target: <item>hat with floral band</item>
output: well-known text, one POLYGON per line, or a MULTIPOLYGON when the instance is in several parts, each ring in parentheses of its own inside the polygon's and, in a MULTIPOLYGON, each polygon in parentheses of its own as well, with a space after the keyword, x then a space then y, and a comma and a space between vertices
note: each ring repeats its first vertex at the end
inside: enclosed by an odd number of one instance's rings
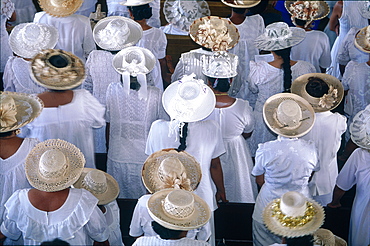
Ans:
POLYGON ((298 19, 307 21, 306 28, 312 21, 316 20, 319 20, 325 18, 330 12, 330 8, 328 4, 324 1, 285 1, 284 3, 285 7, 287 10, 291 15, 292 22, 296 25, 295 22, 296 17, 298 19))
POLYGON ((48 14, 52 16, 59 17, 65 17, 73 14, 80 8, 84 1, 85 0, 39 0, 39 4, 42 10, 43 10, 48 14))
POLYGON ((370 53, 370 25, 368 26, 363 28, 359 30, 355 36, 355 46, 362 51, 368 53, 370 53))

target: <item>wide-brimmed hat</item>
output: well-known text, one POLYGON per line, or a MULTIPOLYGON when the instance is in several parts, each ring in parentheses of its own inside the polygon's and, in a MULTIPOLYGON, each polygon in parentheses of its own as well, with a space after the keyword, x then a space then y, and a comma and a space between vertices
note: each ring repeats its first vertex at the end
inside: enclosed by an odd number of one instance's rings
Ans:
POLYGON ((295 25, 295 18, 302 20, 304 20, 308 22, 307 24, 315 20, 319 20, 325 18, 330 12, 330 8, 328 4, 324 1, 285 1, 284 5, 287 10, 291 15, 291 19, 295 25))
POLYGON ((139 6, 143 5, 148 4, 154 0, 128 0, 126 1, 120 2, 121 5, 128 6, 139 6))
POLYGON ((85 67, 83 63, 80 58, 69 52, 63 50, 57 49, 48 49, 40 52, 32 59, 30 68, 31 70, 31 76, 34 81, 40 85, 46 88, 56 90, 66 90, 74 88, 80 85, 85 79, 85 67))
POLYGON ((105 50, 109 50, 116 51, 136 44, 141 38, 143 34, 143 31, 140 25, 135 21, 131 19, 125 17, 119 16, 111 16, 100 20, 95 26, 93 30, 93 37, 97 45, 101 48, 105 50))
POLYGON ((31 122, 36 118, 37 118, 43 109, 44 105, 40 98, 35 95, 5 91, 0 93, 0 133, 12 131, 20 128, 31 122))
POLYGON ((208 77, 217 78, 231 78, 236 76, 237 74, 238 60, 238 56, 224 51, 220 51, 222 52, 215 52, 214 51, 212 55, 202 55, 201 59, 203 65, 202 69, 202 73, 208 77))
POLYGON ((320 228, 313 234, 314 238, 314 245, 329 246, 347 246, 347 242, 343 239, 333 234, 330 230, 322 228, 320 228))
POLYGON ((14 27, 9 37, 9 44, 13 52, 17 55, 24 58, 32 58, 43 49, 49 49, 54 48, 58 41, 59 36, 58 31, 55 27, 46 24, 40 23, 22 23, 14 27))
POLYGON ((359 6, 358 4, 359 11, 362 17, 366 19, 370 19, 370 1, 359 1, 359 6))
POLYGON ((315 201, 306 197, 300 193, 295 191, 291 191, 282 195, 282 197, 271 202, 263 209, 263 219, 264 223, 269 230, 275 234, 281 236, 288 238, 300 237, 302 236, 312 234, 322 226, 325 216, 323 208, 315 201))
POLYGON ((368 26, 363 28, 359 30, 355 36, 355 46, 362 51, 368 53, 370 53, 370 25, 368 26))
POLYGON ((208 4, 205 0, 166 0, 164 4, 163 11, 166 21, 170 23, 175 27, 183 31, 188 32, 191 24, 197 19, 205 16, 209 16, 211 12, 210 11, 208 4))
POLYGON ((301 28, 295 27, 289 27, 287 23, 281 22, 276 22, 267 26, 265 30, 264 34, 257 37, 254 43, 258 49, 268 51, 272 51, 284 49, 298 44, 305 38, 306 34, 305 30, 301 28))
POLYGON ((267 99, 264 105, 263 110, 263 117, 266 124, 272 131, 279 135, 287 137, 300 137, 304 135, 309 132, 312 128, 315 121, 315 116, 314 111, 311 105, 303 98, 295 94, 289 93, 280 93, 274 95, 267 99))
POLYGON ((39 190, 49 192, 53 192, 65 189, 69 187, 77 181, 81 174, 85 163, 85 159, 83 153, 74 145, 66 141, 58 139, 50 139, 36 145, 28 155, 25 164, 25 170, 28 181, 33 187, 39 190))
POLYGON ((352 124, 351 122, 350 128, 351 138, 354 143, 362 148, 370 150, 370 105, 369 105, 363 110, 358 112, 353 119, 352 124))
POLYGON ((85 0, 39 0, 39 4, 41 8, 42 9, 48 14, 52 16, 59 17, 63 17, 68 16, 73 14, 80 8, 84 1, 85 0))
POLYGON ((221 0, 224 4, 234 8, 249 8, 253 7, 257 5, 262 1, 260 0, 221 0))
POLYGON ((95 197, 99 199, 98 205, 104 205, 109 203, 113 201, 118 197, 120 189, 118 184, 116 180, 112 176, 107 173, 97 169, 89 168, 84 168, 79 178, 73 185, 76 188, 82 188, 87 190, 91 192, 95 197))
POLYGON ((190 27, 189 32, 190 36, 196 43, 213 51, 224 51, 232 48, 238 43, 240 36, 239 32, 235 25, 228 20, 217 16, 206 16, 198 19, 194 21, 190 27))
POLYGON ((191 192, 180 189, 164 189, 153 194, 149 199, 147 203, 148 211, 153 220, 165 227, 169 229, 186 231, 198 228, 204 225, 209 221, 211 214, 209 207, 203 199, 191 192))
POLYGON ((164 149, 154 153, 147 158, 143 166, 142 173, 142 179, 145 186, 150 193, 154 193, 165 188, 179 188, 191 191, 196 189, 202 177, 200 165, 195 158, 188 153, 184 151, 179 152, 174 149, 164 149))
POLYGON ((322 112, 331 110, 335 108, 339 105, 343 98, 344 94, 344 89, 342 83, 335 77, 331 75, 320 73, 309 73, 300 76, 293 81, 291 88, 291 92, 298 95, 302 97, 309 102, 314 109, 315 112, 322 112), (307 86, 312 82, 313 78, 317 78, 325 82, 329 88, 328 92, 321 97, 315 97, 310 95, 307 91, 307 86))

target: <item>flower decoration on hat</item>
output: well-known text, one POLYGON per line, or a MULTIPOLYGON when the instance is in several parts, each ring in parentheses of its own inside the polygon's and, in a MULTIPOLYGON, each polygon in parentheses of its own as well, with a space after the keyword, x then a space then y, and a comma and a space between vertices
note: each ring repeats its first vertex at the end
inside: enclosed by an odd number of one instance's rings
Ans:
POLYGON ((7 95, 8 96, 1 97, 0 114, 0 123, 1 127, 7 127, 12 126, 17 122, 16 117, 17 112, 16 107, 14 100, 11 96, 7 95))
POLYGON ((291 19, 294 24, 296 25, 295 21, 296 17, 298 19, 307 21, 307 22, 305 26, 306 28, 312 21, 322 19, 326 17, 330 12, 330 9, 328 5, 325 1, 285 1, 285 6, 288 11, 291 15, 291 19))
POLYGON ((328 93, 322 96, 319 101, 318 106, 329 109, 333 107, 337 101, 338 97, 338 90, 336 89, 331 85, 330 84, 328 93))

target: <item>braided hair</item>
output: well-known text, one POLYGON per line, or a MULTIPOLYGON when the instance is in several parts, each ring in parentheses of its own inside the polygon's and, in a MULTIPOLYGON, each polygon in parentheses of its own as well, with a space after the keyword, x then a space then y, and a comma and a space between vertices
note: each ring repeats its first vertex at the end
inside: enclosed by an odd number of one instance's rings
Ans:
POLYGON ((291 47, 290 47, 283 49, 274 51, 278 56, 282 57, 283 61, 284 79, 284 92, 289 92, 290 90, 291 85, 292 81, 292 73, 291 69, 290 60, 291 47))

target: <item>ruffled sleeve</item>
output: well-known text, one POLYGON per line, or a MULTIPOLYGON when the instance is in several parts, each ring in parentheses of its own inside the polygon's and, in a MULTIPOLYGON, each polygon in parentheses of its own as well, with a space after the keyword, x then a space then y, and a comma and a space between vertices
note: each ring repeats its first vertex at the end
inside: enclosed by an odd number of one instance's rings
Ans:
POLYGON ((253 131, 254 130, 255 120, 253 114, 253 110, 251 106, 250 106, 248 101, 244 101, 243 99, 244 103, 244 108, 245 126, 243 132, 245 133, 249 133, 253 131))
POLYGON ((83 102, 85 107, 86 113, 87 118, 91 121, 91 126, 94 128, 99 128, 105 125, 105 121, 104 116, 105 112, 105 108, 91 93, 86 90, 82 89, 81 92, 83 95, 83 102))
POLYGON ((159 34, 158 45, 158 59, 161 59, 165 58, 166 54, 167 40, 166 36, 165 35, 162 30, 158 29, 157 29, 159 34))

